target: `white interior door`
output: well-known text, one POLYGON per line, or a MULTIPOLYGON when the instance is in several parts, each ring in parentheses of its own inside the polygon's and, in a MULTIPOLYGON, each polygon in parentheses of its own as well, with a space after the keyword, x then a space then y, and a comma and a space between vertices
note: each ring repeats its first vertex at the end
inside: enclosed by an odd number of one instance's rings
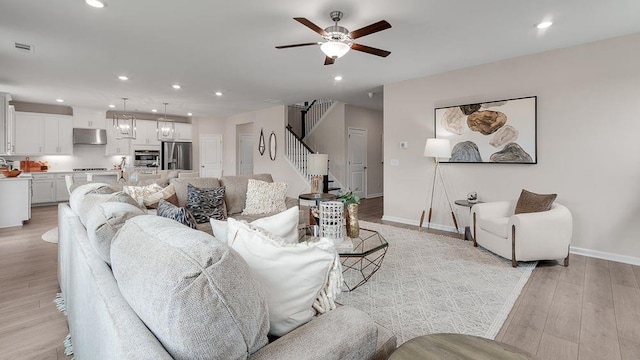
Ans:
POLYGON ((212 134, 208 135, 200 135, 200 177, 214 177, 218 178, 222 177, 222 134, 212 134))
POLYGON ((367 129, 362 129, 348 128, 348 173, 349 189, 356 195, 362 198, 366 198, 366 190, 367 182, 366 178, 367 150, 367 129))
POLYGON ((253 170, 254 166, 253 161, 253 156, 254 138, 252 134, 239 134, 239 152, 238 156, 239 160, 238 164, 239 166, 238 171, 239 175, 249 175, 253 174, 253 170))

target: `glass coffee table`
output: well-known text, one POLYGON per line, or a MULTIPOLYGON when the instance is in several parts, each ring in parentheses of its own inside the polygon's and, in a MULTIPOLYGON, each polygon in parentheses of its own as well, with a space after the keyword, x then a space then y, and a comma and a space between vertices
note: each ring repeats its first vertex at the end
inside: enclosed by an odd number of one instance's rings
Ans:
MULTIPOLYGON (((344 284, 348 291, 352 291, 364 284, 379 270, 388 248, 388 242, 377 231, 360 228, 359 238, 352 238, 346 237, 342 243, 336 243, 336 248, 340 257, 343 271, 344 284)), ((308 226, 301 229, 300 236, 300 241, 313 241, 313 227, 308 226)))

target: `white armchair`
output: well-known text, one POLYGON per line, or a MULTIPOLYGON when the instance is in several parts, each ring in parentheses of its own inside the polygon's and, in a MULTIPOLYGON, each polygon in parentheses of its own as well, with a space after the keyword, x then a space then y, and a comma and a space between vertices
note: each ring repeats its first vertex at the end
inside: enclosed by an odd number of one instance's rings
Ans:
POLYGON ((569 260, 569 247, 572 235, 572 215, 566 207, 555 202, 550 210, 542 212, 514 214, 516 201, 499 201, 497 202, 479 203, 472 207, 472 219, 474 246, 479 245, 496 254, 512 260, 512 267, 518 267, 517 261, 526 261, 564 259, 564 266, 568 266, 569 260))

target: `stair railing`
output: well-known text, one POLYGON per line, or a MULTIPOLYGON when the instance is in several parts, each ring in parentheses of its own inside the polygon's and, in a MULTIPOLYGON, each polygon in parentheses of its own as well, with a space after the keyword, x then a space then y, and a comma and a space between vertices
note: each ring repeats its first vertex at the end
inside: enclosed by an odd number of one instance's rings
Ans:
POLYGON ((331 107, 335 102, 331 99, 315 99, 307 109, 303 110, 304 127, 303 136, 304 137, 311 133, 314 128, 320 121, 326 113, 331 107))
POLYGON ((290 126, 287 125, 285 135, 285 155, 293 165, 309 183, 311 180, 311 175, 308 174, 307 167, 308 155, 313 153, 312 149, 307 145, 292 131, 290 126))

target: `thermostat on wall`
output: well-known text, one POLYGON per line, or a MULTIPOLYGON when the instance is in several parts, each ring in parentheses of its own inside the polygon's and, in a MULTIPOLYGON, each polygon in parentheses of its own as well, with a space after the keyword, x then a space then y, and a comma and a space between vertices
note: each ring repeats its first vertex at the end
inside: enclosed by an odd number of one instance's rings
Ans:
POLYGON ((400 147, 401 149, 405 149, 408 148, 408 142, 400 142, 400 147))

